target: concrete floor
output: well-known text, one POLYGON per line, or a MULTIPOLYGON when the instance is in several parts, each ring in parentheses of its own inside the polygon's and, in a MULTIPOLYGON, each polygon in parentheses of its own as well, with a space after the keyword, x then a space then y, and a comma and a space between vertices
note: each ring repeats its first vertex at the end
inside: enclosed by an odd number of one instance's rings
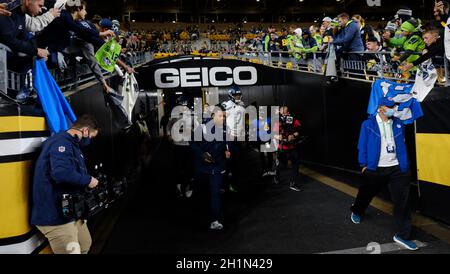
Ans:
POLYGON ((392 240, 395 230, 393 217, 383 211, 370 207, 361 225, 352 224, 349 217, 349 208, 353 201, 353 197, 308 176, 302 176, 301 183, 303 192, 292 192, 285 182, 275 186, 270 178, 264 179, 259 177, 259 158, 253 153, 248 153, 244 161, 250 167, 246 171, 245 184, 241 186, 238 193, 224 193, 224 231, 209 231, 207 191, 199 185, 191 198, 176 198, 169 153, 165 147, 156 158, 157 160, 123 210, 104 246, 102 253, 129 254, 143 253, 164 254, 300 254, 323 253, 370 253, 369 245, 379 245, 380 253, 421 253, 425 254, 450 253, 450 244, 418 228, 414 229, 414 238, 426 246, 417 251, 413 252, 400 249, 392 240))

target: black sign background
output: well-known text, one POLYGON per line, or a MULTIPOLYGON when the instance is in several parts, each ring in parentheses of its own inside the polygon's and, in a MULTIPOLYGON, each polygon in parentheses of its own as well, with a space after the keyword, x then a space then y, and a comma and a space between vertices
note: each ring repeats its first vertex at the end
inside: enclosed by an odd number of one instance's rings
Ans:
MULTIPOLYGON (((192 57, 180 57, 176 59, 155 61, 137 69, 138 73, 137 78, 140 88, 149 90, 158 89, 155 82, 155 71, 162 68, 172 68, 176 69, 187 68, 201 68, 205 67, 209 69, 216 67, 228 67, 232 69, 242 66, 250 66, 256 68, 258 80, 254 86, 276 85, 285 84, 291 84, 295 83, 295 77, 299 77, 299 75, 292 71, 280 69, 276 69, 263 65, 246 62, 239 60, 217 59, 192 59, 192 57), (184 58, 190 58, 187 60, 179 60, 184 58)), ((248 73, 244 72, 241 74, 243 79, 248 79, 248 73)), ((222 74, 218 73, 218 80, 224 80, 220 79, 222 74)), ((208 87, 215 87, 211 85, 208 87)))

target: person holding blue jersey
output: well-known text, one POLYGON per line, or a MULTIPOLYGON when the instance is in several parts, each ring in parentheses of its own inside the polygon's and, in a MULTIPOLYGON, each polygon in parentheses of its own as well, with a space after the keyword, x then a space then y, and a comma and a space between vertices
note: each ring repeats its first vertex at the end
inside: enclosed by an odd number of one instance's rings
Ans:
POLYGON ((87 114, 79 118, 69 130, 54 135, 44 142, 41 152, 36 164, 32 188, 32 195, 31 224, 36 226, 48 240, 54 254, 80 253, 85 254, 89 251, 92 240, 85 220, 77 220, 65 217, 63 213, 62 202, 62 194, 74 194, 88 187, 95 188, 98 184, 98 180, 88 174, 81 148, 88 146, 91 140, 97 136, 99 131, 96 120, 87 114))
POLYGON ((363 122, 360 135, 358 147, 359 153, 359 162, 362 169, 362 173, 364 181, 360 188, 356 199, 351 208, 351 219, 353 223, 360 224, 362 216, 374 197, 380 192, 385 185, 389 186, 390 191, 394 207, 394 216, 397 226, 397 232, 394 236, 394 241, 406 248, 410 250, 417 250, 418 248, 414 242, 410 240, 412 226, 410 210, 408 203, 411 179, 406 145, 405 140, 405 126, 399 119, 393 118, 394 112, 394 102, 385 97, 380 101, 377 115, 371 117, 363 122))

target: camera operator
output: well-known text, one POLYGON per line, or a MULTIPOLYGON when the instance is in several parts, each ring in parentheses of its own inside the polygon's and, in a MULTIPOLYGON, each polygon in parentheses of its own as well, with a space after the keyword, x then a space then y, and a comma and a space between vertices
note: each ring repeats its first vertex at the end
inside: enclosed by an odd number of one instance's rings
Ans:
POLYGON ((85 220, 77 220, 64 217, 62 207, 62 194, 74 194, 88 187, 92 189, 97 186, 98 180, 88 174, 81 148, 88 146, 92 138, 96 137, 99 130, 96 122, 94 118, 88 115, 83 115, 73 125, 71 129, 54 135, 44 142, 40 155, 36 163, 32 193, 32 201, 31 224, 36 226, 45 236, 48 240, 52 249, 55 254, 85 254, 89 251, 92 240, 85 220))

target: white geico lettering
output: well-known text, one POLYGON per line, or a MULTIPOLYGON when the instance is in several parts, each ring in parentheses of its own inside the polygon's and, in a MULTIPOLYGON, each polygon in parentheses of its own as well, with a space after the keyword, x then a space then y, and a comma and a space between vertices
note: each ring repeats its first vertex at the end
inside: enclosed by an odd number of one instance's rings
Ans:
POLYGON ((381 0, 367 0, 367 4, 369 7, 373 7, 375 6, 380 7, 381 5, 381 0))
POLYGON ((214 67, 210 69, 205 67, 199 68, 180 68, 179 70, 174 68, 163 68, 155 70, 155 83, 158 88, 198 87, 217 86, 215 87, 228 86, 233 84, 240 85, 252 85, 256 84, 258 79, 256 68, 251 66, 241 66, 233 69, 228 67, 214 67), (248 79, 241 76, 244 73, 250 76, 248 79))

